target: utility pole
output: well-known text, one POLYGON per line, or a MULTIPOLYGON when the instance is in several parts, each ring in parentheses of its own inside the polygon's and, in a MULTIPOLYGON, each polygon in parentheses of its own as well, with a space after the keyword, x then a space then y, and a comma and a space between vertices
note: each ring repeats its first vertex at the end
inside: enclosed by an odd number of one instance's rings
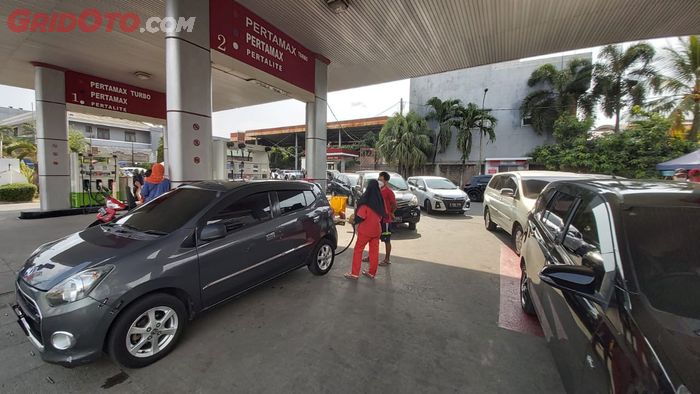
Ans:
POLYGON ((482 115, 479 130, 480 128, 479 149, 479 175, 483 175, 483 137, 484 133, 483 126, 483 113, 485 109, 485 101, 486 95, 488 91, 488 88, 485 88, 482 100, 482 115))
POLYGON ((295 164, 294 169, 297 170, 298 170, 298 135, 299 134, 295 133, 295 164))

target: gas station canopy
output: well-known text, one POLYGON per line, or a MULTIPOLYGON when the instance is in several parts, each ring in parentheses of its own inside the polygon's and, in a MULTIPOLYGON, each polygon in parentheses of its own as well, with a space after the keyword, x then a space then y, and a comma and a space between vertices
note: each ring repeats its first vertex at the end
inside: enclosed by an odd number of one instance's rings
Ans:
MULTIPOLYGON (((328 92, 485 64, 618 42, 698 33, 699 2, 695 0, 589 0, 585 1, 533 0, 414 1, 403 0, 240 0, 241 4, 298 41, 305 47, 330 61, 328 68, 328 92), (347 4, 347 9, 336 14, 327 2, 347 4)), ((7 22, 8 17, 15 9, 28 9, 35 13, 67 12, 77 14, 88 8, 96 8, 102 12, 137 13, 143 21, 152 16, 163 17, 166 13, 164 0, 87 1, 71 0, 7 0, 0 3, 0 84, 34 89, 34 71, 29 62, 42 62, 160 92, 166 91, 165 50, 165 33, 105 31, 104 27, 90 34, 76 29, 68 33, 10 32, 7 22)), ((279 92, 231 75, 214 67, 212 71, 213 111, 275 101, 283 98, 279 92)))

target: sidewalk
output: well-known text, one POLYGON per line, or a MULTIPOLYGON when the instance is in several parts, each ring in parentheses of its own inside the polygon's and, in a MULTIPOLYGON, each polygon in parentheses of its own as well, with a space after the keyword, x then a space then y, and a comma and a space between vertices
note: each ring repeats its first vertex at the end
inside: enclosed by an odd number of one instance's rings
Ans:
POLYGON ((17 211, 22 211, 38 209, 40 208, 39 202, 14 203, 8 203, 0 202, 0 212, 17 211))

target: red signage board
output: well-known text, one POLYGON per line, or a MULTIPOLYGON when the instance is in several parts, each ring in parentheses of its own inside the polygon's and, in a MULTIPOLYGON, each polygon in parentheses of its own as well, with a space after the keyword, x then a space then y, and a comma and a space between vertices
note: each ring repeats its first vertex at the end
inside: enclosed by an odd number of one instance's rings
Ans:
POLYGON ((73 71, 65 70, 66 103, 125 113, 163 119, 166 119, 166 97, 164 93, 154 91, 73 71))
POLYGON ((210 47, 215 50, 312 93, 315 93, 315 54, 284 33, 233 0, 210 0, 210 47))

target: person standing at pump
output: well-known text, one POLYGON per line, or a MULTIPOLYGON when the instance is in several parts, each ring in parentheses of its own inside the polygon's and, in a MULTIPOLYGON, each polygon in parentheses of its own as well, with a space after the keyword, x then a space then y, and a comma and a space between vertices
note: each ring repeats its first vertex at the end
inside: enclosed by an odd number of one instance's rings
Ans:
POLYGON ((159 163, 156 163, 152 165, 150 176, 146 177, 144 184, 141 190, 141 194, 143 198, 144 203, 146 203, 165 193, 171 189, 170 180, 164 177, 164 169, 163 165, 159 163))
POLYGON ((357 225, 357 239, 354 250, 351 272, 344 275, 347 279, 358 280, 362 263, 362 254, 365 247, 369 242, 369 258, 370 266, 369 271, 362 271, 362 274, 372 279, 376 276, 379 260, 379 243, 381 232, 381 221, 385 213, 384 203, 377 180, 370 180, 365 192, 358 200, 355 214, 352 223, 357 225))
MULTIPOLYGON (((394 218, 394 213, 397 207, 395 195, 389 186, 390 175, 386 172, 381 172, 378 177, 378 180, 385 207, 385 214, 382 220, 382 229, 381 240, 385 245, 385 256, 383 260, 379 265, 384 266, 391 264, 390 257, 392 248, 391 243, 391 224, 394 218)), ((365 257, 363 261, 368 262, 370 257, 365 257)))

